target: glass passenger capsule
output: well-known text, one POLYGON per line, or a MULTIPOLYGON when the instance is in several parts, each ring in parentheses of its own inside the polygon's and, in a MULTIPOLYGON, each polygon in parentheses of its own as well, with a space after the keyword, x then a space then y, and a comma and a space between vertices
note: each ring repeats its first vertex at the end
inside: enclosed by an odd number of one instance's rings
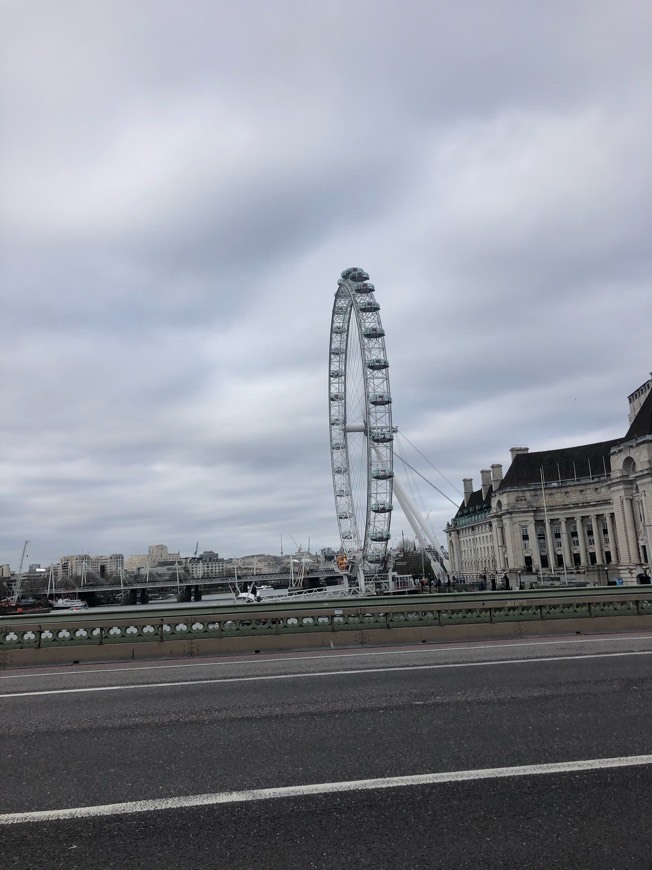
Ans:
POLYGON ((383 370, 389 367, 388 361, 384 358, 372 358, 367 361, 367 368, 374 370, 383 370))
POLYGON ((374 443, 388 443, 394 440, 394 434, 392 428, 383 428, 381 429, 371 429, 369 434, 371 439, 374 443))
POLYGON ((341 272, 342 279, 349 279, 352 273, 358 272, 362 271, 360 267, 354 266, 346 269, 341 272))
POLYGON ((389 502, 373 502, 371 505, 371 511, 375 513, 385 513, 393 511, 393 505, 389 502))
POLYGON ((355 282, 366 282, 369 278, 369 274, 365 271, 361 269, 353 269, 348 276, 348 280, 355 282))

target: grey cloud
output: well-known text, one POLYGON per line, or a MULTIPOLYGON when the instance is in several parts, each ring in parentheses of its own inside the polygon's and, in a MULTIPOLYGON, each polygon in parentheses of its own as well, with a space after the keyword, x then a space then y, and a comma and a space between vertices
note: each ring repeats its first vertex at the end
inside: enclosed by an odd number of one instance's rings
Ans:
MULTIPOLYGON (((382 4, 362 2, 258 4, 255 16, 237 2, 23 2, 4 5, 0 94, 6 134, 0 166, 3 193, 2 344, 3 481, 0 562, 17 560, 23 539, 32 538, 32 562, 79 550, 141 552, 158 540, 187 552, 196 540, 227 555, 280 548, 280 534, 337 546, 328 455, 326 367, 330 309, 339 271, 354 262, 368 268, 377 287, 391 368, 395 423, 455 484, 493 461, 508 462, 508 448, 520 440, 535 449, 618 436, 626 427, 626 397, 649 372, 650 264, 650 10, 642 2, 615 9, 610 2, 382 4)), ((451 512, 449 504, 427 488, 418 494, 440 530, 451 512)), ((397 510, 393 534, 409 530, 397 510)), ((423 460, 405 456, 436 482, 423 460)))

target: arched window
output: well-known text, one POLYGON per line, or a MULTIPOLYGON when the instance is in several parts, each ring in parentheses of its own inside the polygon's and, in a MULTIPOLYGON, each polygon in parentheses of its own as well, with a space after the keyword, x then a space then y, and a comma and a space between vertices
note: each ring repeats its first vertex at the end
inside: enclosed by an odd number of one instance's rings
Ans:
POLYGON ((630 476, 636 472, 636 463, 632 457, 626 457, 623 463, 622 470, 623 476, 630 476))

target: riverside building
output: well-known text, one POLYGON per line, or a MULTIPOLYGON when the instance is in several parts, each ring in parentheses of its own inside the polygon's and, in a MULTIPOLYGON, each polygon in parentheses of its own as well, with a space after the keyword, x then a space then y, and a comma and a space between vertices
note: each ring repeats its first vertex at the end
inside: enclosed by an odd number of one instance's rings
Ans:
POLYGON ((651 573, 652 509, 652 377, 629 396, 629 427, 623 438, 579 446, 530 453, 528 447, 512 447, 510 465, 505 475, 499 463, 481 471, 481 488, 474 491, 472 479, 464 479, 464 500, 446 528, 450 561, 453 573, 471 578, 507 575, 513 587, 529 575, 583 575, 587 582, 605 584, 620 577, 624 582, 637 582, 651 573))

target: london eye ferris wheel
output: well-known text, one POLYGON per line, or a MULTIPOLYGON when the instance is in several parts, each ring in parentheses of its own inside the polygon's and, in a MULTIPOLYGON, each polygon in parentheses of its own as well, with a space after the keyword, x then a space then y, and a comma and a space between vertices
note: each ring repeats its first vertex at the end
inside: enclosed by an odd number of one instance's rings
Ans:
POLYGON ((393 442, 395 430, 392 421, 389 370, 379 304, 375 298, 375 287, 368 281, 369 275, 359 267, 350 267, 342 272, 335 295, 331 321, 329 352, 329 416, 331 462, 336 511, 342 551, 363 576, 377 575, 385 565, 390 533, 393 485, 393 442))

